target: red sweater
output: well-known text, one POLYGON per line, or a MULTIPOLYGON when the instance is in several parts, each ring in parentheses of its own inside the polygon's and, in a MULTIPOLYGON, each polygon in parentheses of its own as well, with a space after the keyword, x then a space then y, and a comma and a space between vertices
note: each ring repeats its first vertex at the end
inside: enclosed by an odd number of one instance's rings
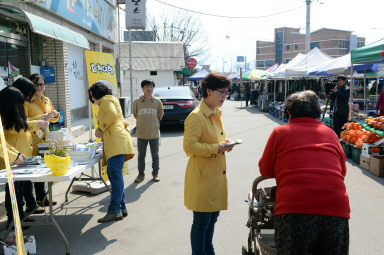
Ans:
POLYGON ((302 117, 293 119, 288 125, 279 126, 272 131, 259 164, 260 174, 268 178, 275 178, 277 185, 277 195, 276 199, 275 214, 280 215, 293 213, 335 216, 346 218, 350 217, 350 212, 349 201, 344 182, 344 178, 346 174, 345 156, 335 132, 314 118, 302 117))

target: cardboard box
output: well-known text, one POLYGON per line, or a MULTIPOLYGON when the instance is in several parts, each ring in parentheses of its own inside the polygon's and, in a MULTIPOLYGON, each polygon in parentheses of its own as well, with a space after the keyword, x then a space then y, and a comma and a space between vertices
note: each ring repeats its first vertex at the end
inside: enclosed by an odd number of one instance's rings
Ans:
POLYGON ((369 172, 370 168, 370 157, 366 157, 362 155, 360 157, 360 166, 366 170, 368 170, 369 172))
POLYGON ((384 156, 371 156, 370 161, 370 168, 369 168, 371 173, 375 175, 380 177, 384 177, 384 156))

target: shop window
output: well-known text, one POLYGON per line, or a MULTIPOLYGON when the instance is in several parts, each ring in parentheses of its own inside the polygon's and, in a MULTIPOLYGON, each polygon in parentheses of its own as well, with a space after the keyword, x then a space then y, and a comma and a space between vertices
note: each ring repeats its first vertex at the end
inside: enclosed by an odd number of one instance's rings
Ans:
POLYGON ((150 71, 150 75, 152 76, 156 76, 157 75, 157 71, 150 71))

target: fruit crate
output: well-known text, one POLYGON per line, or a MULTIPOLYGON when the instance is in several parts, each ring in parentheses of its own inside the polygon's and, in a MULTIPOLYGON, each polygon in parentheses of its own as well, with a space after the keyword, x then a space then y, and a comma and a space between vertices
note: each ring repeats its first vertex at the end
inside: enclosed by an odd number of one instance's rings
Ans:
POLYGON ((340 140, 341 145, 346 156, 346 158, 351 158, 352 156, 352 150, 351 147, 353 146, 348 143, 342 140, 340 140))
POLYGON ((362 151, 361 149, 356 147, 357 146, 352 145, 350 146, 351 150, 351 157, 353 162, 360 164, 360 158, 362 151))

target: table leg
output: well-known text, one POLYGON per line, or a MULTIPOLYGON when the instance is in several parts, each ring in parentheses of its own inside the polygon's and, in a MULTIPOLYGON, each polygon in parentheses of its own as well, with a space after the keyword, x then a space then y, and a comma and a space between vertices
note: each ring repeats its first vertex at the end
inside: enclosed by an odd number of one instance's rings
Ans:
POLYGON ((59 226, 54 218, 53 213, 53 208, 52 203, 53 199, 52 192, 52 188, 53 182, 48 182, 49 203, 49 215, 50 219, 57 230, 65 243, 66 247, 66 255, 68 255, 70 254, 69 249, 69 243, 66 237, 59 226))
POLYGON ((76 178, 73 178, 65 194, 65 202, 68 202, 68 196, 70 189, 72 186, 76 178))

